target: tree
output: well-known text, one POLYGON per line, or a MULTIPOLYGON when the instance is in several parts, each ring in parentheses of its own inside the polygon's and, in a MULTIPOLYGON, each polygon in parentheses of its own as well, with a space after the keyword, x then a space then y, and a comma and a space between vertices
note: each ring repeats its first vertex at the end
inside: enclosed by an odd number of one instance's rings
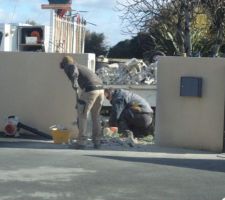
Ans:
POLYGON ((145 34, 139 33, 138 35, 129 40, 128 39, 120 42, 111 48, 110 48, 109 52, 108 57, 115 58, 141 58, 143 57, 143 53, 148 49, 144 48, 147 43, 146 39, 145 38, 145 34))
POLYGON ((196 51, 200 50, 204 51, 208 51, 209 46, 211 46, 211 50, 214 55, 218 54, 220 48, 223 44, 225 16, 225 0, 128 0, 121 2, 118 0, 118 10, 122 13, 121 17, 125 25, 126 32, 135 34, 138 32, 147 32, 151 41, 151 49, 153 45, 156 50, 162 50, 169 55, 181 55, 185 53, 189 56, 193 55, 193 50, 196 51), (196 23, 199 16, 207 16, 206 21, 205 31, 201 28, 199 29, 196 23))
POLYGON ((27 24, 33 25, 34 26, 39 24, 33 20, 32 20, 29 19, 24 22, 27 24))
POLYGON ((122 18, 124 23, 129 25, 125 27, 128 32, 134 33, 135 31, 140 32, 140 31, 151 32, 152 29, 156 28, 156 25, 164 25, 161 28, 171 32, 167 36, 175 38, 177 45, 178 50, 181 54, 185 53, 191 56, 192 45, 191 47, 191 42, 190 23, 194 14, 194 7, 198 4, 198 0, 194 1, 184 0, 172 0, 174 1, 168 0, 128 0, 123 3, 118 2, 118 9, 122 14, 122 18))
POLYGON ((101 55, 105 55, 108 51, 108 47, 105 43, 105 37, 103 33, 98 33, 94 32, 86 31, 85 40, 85 52, 88 53, 95 53, 97 57, 98 56, 101 55))
POLYGON ((223 0, 202 0, 202 2, 206 11, 206 13, 210 18, 211 19, 210 30, 212 44, 211 51, 212 56, 218 56, 219 54, 220 49, 225 43, 224 39, 225 35, 225 1, 223 0))
POLYGON ((129 49, 130 44, 130 40, 126 39, 128 40, 121 41, 111 48, 109 50, 108 57, 113 58, 130 58, 131 56, 131 51, 129 49))

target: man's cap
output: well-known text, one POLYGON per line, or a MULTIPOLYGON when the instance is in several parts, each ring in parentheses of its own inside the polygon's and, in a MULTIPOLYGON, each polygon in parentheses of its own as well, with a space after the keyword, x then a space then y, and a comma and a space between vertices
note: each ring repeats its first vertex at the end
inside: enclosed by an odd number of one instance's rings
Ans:
POLYGON ((62 63, 69 64, 74 64, 74 60, 72 56, 65 56, 64 58, 63 56, 62 63))

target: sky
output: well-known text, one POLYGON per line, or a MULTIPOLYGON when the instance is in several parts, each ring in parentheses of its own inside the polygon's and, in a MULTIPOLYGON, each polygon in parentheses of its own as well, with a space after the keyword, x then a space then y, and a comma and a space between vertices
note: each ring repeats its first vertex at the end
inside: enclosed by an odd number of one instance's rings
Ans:
MULTIPOLYGON (((131 36, 122 34, 122 26, 121 21, 119 17, 120 13, 117 11, 115 11, 116 5, 116 0, 73 0, 72 7, 73 10, 82 11, 89 11, 87 12, 80 12, 81 15, 86 19, 87 23, 87 29, 93 32, 100 33, 104 33, 106 40, 106 45, 112 46, 116 44, 120 41, 131 38, 129 37, 131 36), (96 24, 98 26, 91 25, 90 23, 96 24)), ((48 4, 48 0, 0 0, 0 23, 11 23, 18 22, 23 23, 27 20, 32 20, 38 23, 45 25, 49 25, 50 17, 50 11, 41 9, 41 4, 48 4)))

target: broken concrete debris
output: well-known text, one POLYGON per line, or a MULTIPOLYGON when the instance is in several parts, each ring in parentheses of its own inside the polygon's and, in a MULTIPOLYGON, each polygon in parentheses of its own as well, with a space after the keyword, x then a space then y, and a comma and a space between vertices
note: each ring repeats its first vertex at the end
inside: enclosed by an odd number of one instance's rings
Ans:
POLYGON ((154 143, 153 140, 153 136, 151 135, 148 136, 143 138, 136 138, 132 135, 134 134, 129 134, 126 136, 121 135, 123 134, 118 133, 118 129, 115 128, 117 127, 113 127, 109 128, 104 128, 103 131, 103 137, 101 141, 103 145, 103 149, 105 147, 112 148, 129 149, 138 150, 136 149, 143 150, 148 146, 154 143))
POLYGON ((143 84, 147 85, 156 84, 156 80, 157 62, 147 65, 142 61, 139 60, 135 58, 132 58, 132 59, 124 63, 116 63, 108 64, 104 63, 104 65, 96 70, 96 72, 101 79, 102 79, 104 84, 109 85, 125 85, 123 84, 130 85, 139 85, 143 84))

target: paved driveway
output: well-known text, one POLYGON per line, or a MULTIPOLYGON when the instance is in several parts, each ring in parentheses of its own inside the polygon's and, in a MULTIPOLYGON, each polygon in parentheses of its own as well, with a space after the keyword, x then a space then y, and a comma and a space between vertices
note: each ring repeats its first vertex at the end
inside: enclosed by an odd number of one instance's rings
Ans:
POLYGON ((225 196, 225 155, 209 154, 205 152, 178 149, 162 148, 152 145, 148 152, 144 152, 107 150, 76 150, 68 149, 67 146, 50 144, 51 143, 26 141, 20 142, 12 142, 2 141, 0 144, 0 200, 63 200, 177 200, 222 200, 225 196))

